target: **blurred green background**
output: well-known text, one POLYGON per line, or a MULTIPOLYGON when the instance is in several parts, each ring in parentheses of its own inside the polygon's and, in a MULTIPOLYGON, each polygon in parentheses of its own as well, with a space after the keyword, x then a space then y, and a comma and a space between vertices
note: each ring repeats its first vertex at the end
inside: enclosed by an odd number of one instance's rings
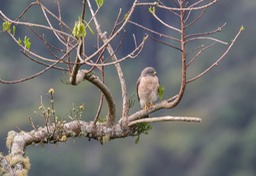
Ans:
MULTIPOLYGON (((217 4, 210 8, 202 19, 188 33, 196 31, 201 32, 212 30, 226 22, 227 24, 222 33, 217 33, 217 37, 230 42, 243 24, 245 29, 229 53, 219 65, 202 78, 188 85, 184 98, 176 108, 171 110, 163 110, 154 115, 178 115, 197 116, 203 119, 201 123, 154 123, 149 135, 142 135, 139 145, 134 143, 135 138, 118 139, 110 142, 103 146, 100 143, 83 138, 70 139, 65 143, 33 146, 29 146, 26 151, 32 163, 29 175, 45 175, 52 176, 57 174, 62 175, 116 175, 125 176, 138 175, 153 176, 157 175, 166 176, 172 175, 183 176, 251 176, 256 175, 256 96, 255 92, 256 84, 255 78, 256 74, 256 39, 255 35, 256 27, 256 5, 255 0, 236 1, 230 0, 220 0, 217 4)), ((89 120, 93 118, 97 108, 99 91, 86 82, 75 87, 61 83, 65 76, 62 72, 50 71, 30 81, 15 85, 0 85, 0 151, 7 153, 5 141, 8 131, 21 129, 26 130, 32 130, 27 117, 33 117, 38 125, 42 124, 34 111, 38 111, 41 96, 47 106, 48 100, 47 93, 49 88, 55 88, 55 102, 57 114, 65 119, 69 114, 69 110, 75 105, 85 104, 84 120, 89 120)), ((145 49, 138 59, 124 61, 122 65, 128 85, 129 96, 134 95, 136 82, 141 70, 146 66, 155 66, 160 80, 165 89, 165 97, 172 96, 178 92, 180 80, 180 62, 178 52, 170 48, 148 40, 145 49)), ((38 72, 42 67, 30 61, 20 54, 19 49, 5 33, 0 33, 0 79, 13 80, 38 72)), ((112 1, 106 3, 99 14, 99 19, 102 23, 101 27, 108 32, 120 7, 128 8, 132 2, 126 1, 112 1)), ((188 70, 188 77, 192 77, 211 64, 224 48, 218 47, 209 51, 194 63, 188 70)), ((71 27, 79 15, 81 6, 81 0, 71 1, 61 1, 62 5, 63 18, 71 27)), ((0 9, 10 17, 15 18, 30 2, 10 0, 2 0, 0 9)), ((117 105, 121 104, 120 86, 113 66, 106 68, 106 84, 111 87, 117 105)), ((133 19, 138 22, 142 21, 146 25, 156 30, 163 31, 172 35, 172 31, 164 31, 163 27, 150 18, 146 8, 135 12, 133 19)), ((129 37, 134 33, 140 38, 142 31, 129 24, 127 30, 126 46, 117 53, 119 58, 132 49, 133 43, 129 37)), ((25 17, 37 22, 42 22, 42 17, 40 13, 34 13, 39 9, 35 8, 25 17)), ((32 44, 31 49, 47 56, 39 43, 34 43, 32 38, 32 44)), ((17 25, 17 35, 22 36, 29 34, 29 30, 25 31, 17 25)), ((51 10, 56 10, 56 1, 46 1, 51 10)), ((162 17, 172 24, 176 22, 174 18, 169 20, 165 13, 161 13, 162 17)), ((140 109, 137 101, 130 113, 140 109)), ((202 43, 198 41, 193 43, 192 47, 202 43)))

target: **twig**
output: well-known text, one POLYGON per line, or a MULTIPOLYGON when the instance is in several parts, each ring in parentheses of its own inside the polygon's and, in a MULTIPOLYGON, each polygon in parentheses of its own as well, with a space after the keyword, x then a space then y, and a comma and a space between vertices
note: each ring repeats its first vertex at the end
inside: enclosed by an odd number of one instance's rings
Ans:
POLYGON ((182 6, 183 2, 182 0, 179 0, 180 10, 180 22, 181 34, 180 32, 181 37, 180 46, 182 51, 181 54, 181 63, 182 66, 181 71, 182 73, 181 78, 181 82, 180 89, 178 95, 174 101, 165 105, 165 108, 169 109, 175 107, 181 100, 184 94, 186 86, 186 55, 185 38, 185 20, 184 22, 185 15, 185 11, 184 11, 182 6))
POLYGON ((206 46, 199 50, 195 56, 188 62, 186 67, 187 67, 193 63, 195 59, 196 60, 203 52, 211 47, 217 43, 215 42, 214 42, 211 44, 206 46))
POLYGON ((161 117, 152 117, 146 118, 135 120, 131 122, 128 123, 128 126, 130 126, 140 123, 149 123, 156 122, 173 121, 190 122, 201 122, 202 119, 197 117, 192 117, 176 116, 165 116, 161 117))
POLYGON ((223 25, 212 31, 201 33, 190 34, 185 36, 186 39, 192 37, 197 37, 208 36, 212 34, 214 34, 218 32, 221 32, 224 27, 225 27, 226 23, 223 24, 223 25))
POLYGON ((228 43, 218 39, 211 37, 194 37, 196 38, 192 38, 185 41, 186 43, 196 40, 210 40, 226 45, 228 45, 228 43))
MULTIPOLYGON (((75 62, 73 68, 71 72, 70 81, 70 82, 72 85, 76 85, 77 83, 77 79, 76 81, 77 77, 78 71, 81 65, 80 63, 83 59, 82 60, 81 55, 83 55, 84 51, 84 39, 85 38, 81 37, 77 40, 78 45, 77 49, 75 62)), ((85 0, 82 1, 83 5, 81 15, 81 20, 83 21, 85 17, 85 10, 86 4, 85 0)))
MULTIPOLYGON (((89 60, 96 56, 98 54, 107 46, 108 46, 111 41, 122 31, 128 22, 136 6, 136 4, 138 0, 135 0, 135 1, 132 6, 130 10, 127 14, 125 19, 123 23, 116 31, 113 35, 108 38, 106 37, 106 33, 102 33, 102 32, 100 33, 104 35, 100 37, 105 37, 105 41, 104 43, 99 49, 89 56, 86 58, 89 60)), ((91 17, 94 19, 96 19, 92 17, 95 17, 95 12, 94 15, 91 17)), ((98 23, 98 27, 100 27, 99 25, 98 23)), ((97 31, 97 26, 96 29, 97 31)))
POLYGON ((151 36, 150 37, 151 39, 159 43, 164 45, 175 49, 179 51, 182 51, 180 48, 173 45, 167 43, 159 40, 151 36))
POLYGON ((163 9, 177 11, 183 10, 182 11, 198 10, 204 9, 216 3, 217 2, 219 1, 217 0, 213 0, 213 1, 208 3, 208 4, 196 7, 187 7, 189 8, 180 7, 182 8, 178 7, 179 8, 172 7, 168 7, 164 5, 161 5, 156 2, 142 3, 137 3, 137 6, 156 6, 163 9))
POLYGON ((175 28, 175 27, 170 25, 166 23, 158 17, 155 13, 150 13, 154 16, 152 17, 156 17, 154 18, 162 24, 169 29, 171 29, 180 33, 181 33, 181 30, 177 28, 175 28))
MULTIPOLYGON (((51 65, 49 64, 47 64, 39 61, 35 59, 30 56, 25 52, 21 50, 20 52, 29 59, 41 65, 48 67, 51 65)), ((55 66, 51 68, 53 68, 54 69, 64 71, 69 71, 66 69, 61 67, 55 66)))
POLYGON ((35 5, 39 5, 38 4, 37 2, 33 2, 27 6, 25 10, 23 10, 21 14, 15 19, 15 21, 19 21, 19 20, 31 7, 35 5))
POLYGON ((241 34, 242 30, 240 29, 238 33, 237 33, 235 37, 230 44, 223 54, 215 61, 217 62, 215 62, 209 67, 207 69, 196 76, 188 80, 187 83, 189 83, 199 78, 208 72, 214 67, 218 65, 218 64, 227 54, 231 48, 234 44, 240 34, 241 34))
MULTIPOLYGON (((118 64, 130 58, 137 58, 137 57, 141 52, 144 46, 145 42, 148 37, 149 36, 145 36, 144 38, 138 47, 134 49, 131 53, 127 55, 122 58, 118 59, 108 63, 94 63, 86 62, 87 65, 96 66, 100 67, 103 66, 108 66, 118 64)), ((112 58, 114 53, 111 56, 112 58)))
MULTIPOLYGON (((61 24, 66 27, 66 28, 71 34, 72 30, 73 29, 69 29, 71 28, 63 21, 52 12, 41 3, 40 2, 41 7, 42 5, 44 9, 54 18, 61 24)), ((62 28, 61 30, 63 30, 62 28)))
MULTIPOLYGON (((204 8, 206 9, 202 9, 204 10, 193 20, 188 24, 187 23, 186 27, 189 27, 197 22, 203 15, 204 13, 205 15, 205 13, 208 8, 204 8)), ((192 11, 189 11, 189 15, 188 14, 186 21, 185 19, 185 23, 187 21, 190 14, 192 11)))
MULTIPOLYGON (((11 22, 13 24, 15 24, 27 26, 36 27, 46 29, 52 31, 53 29, 50 27, 43 25, 34 23, 26 22, 16 21, 9 19, 0 9, 0 14, 4 20, 11 22)), ((76 38, 71 35, 65 32, 55 29, 54 30, 54 32, 56 32, 64 35, 73 39, 74 39, 76 38)))
MULTIPOLYGON (((119 29, 108 39, 107 38, 105 33, 102 33, 102 32, 95 16, 94 12, 92 8, 89 0, 88 1, 88 5, 93 18, 96 29, 102 40, 104 44, 100 47, 103 49, 106 45, 110 55, 113 55, 113 59, 115 61, 117 61, 118 60, 115 54, 114 55, 113 54, 114 52, 112 46, 109 44, 114 38, 124 27, 126 25, 134 10, 137 2, 137 0, 135 0, 130 10, 127 15, 125 20, 119 29)), ((123 102, 122 113, 122 118, 127 118, 128 113, 129 109, 129 105, 127 95, 126 85, 123 73, 121 67, 119 63, 116 63, 115 65, 116 67, 120 82, 121 86, 123 102)), ((107 122, 111 125, 113 125, 114 121, 114 117, 110 117, 109 121, 107 122)), ((91 55, 90 57, 92 57, 91 55)))
MULTIPOLYGON (((16 43, 18 45, 25 51, 32 55, 33 56, 38 58, 44 61, 51 62, 55 63, 57 60, 52 59, 44 57, 35 53, 28 49, 24 46, 19 44, 19 42, 12 34, 8 32, 8 33, 11 37, 16 43)), ((71 48, 73 48, 72 50, 66 51, 65 55, 66 57, 66 54, 72 51, 77 45, 75 45, 71 48)), ((62 62, 64 62, 62 58, 61 61, 62 62)))
POLYGON ((133 21, 129 20, 129 24, 130 23, 143 29, 154 34, 158 35, 158 36, 173 40, 177 42, 180 42, 180 39, 175 38, 167 35, 165 35, 161 33, 148 28, 137 23, 133 21))
POLYGON ((52 30, 57 39, 65 46, 66 44, 67 43, 60 38, 61 36, 65 41, 65 38, 57 33, 55 30, 55 27, 54 29, 45 11, 44 6, 40 4, 41 9, 48 24, 52 30))
POLYGON ((54 63, 48 66, 48 67, 37 73, 28 77, 23 78, 18 80, 10 81, 8 81, 0 79, 0 83, 7 84, 15 84, 23 82, 34 78, 44 73, 50 69, 52 68, 63 60, 69 52, 74 49, 76 45, 74 46, 70 49, 70 51, 67 51, 68 52, 61 57, 61 58, 54 63))

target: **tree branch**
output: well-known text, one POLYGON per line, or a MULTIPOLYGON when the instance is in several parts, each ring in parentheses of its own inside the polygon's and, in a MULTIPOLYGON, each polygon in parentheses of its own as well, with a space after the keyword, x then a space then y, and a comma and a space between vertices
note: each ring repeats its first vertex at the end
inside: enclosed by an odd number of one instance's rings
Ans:
MULTIPOLYGON (((125 20, 121 27, 109 38, 111 39, 107 39, 106 33, 102 33, 102 32, 95 16, 94 12, 92 8, 89 0, 88 1, 88 5, 92 15, 96 28, 96 29, 104 44, 103 46, 106 45, 109 53, 112 57, 113 60, 116 61, 118 60, 111 45, 110 46, 110 41, 122 30, 127 23, 136 6, 137 0, 135 0, 130 10, 127 15, 125 20)), ((115 65, 119 78, 121 86, 122 96, 123 103, 122 112, 122 118, 127 118, 129 107, 127 95, 126 85, 123 73, 121 67, 119 63, 116 63, 115 65)))
POLYGON ((68 56, 68 53, 76 47, 74 45, 70 50, 70 51, 69 51, 60 58, 59 60, 55 61, 56 62, 52 64, 48 66, 48 67, 37 73, 28 77, 23 78, 18 80, 10 81, 8 81, 0 79, 0 83, 7 84, 15 84, 23 82, 34 78, 44 73, 55 66, 63 60, 66 56, 67 54, 68 56))
POLYGON ((128 123, 128 126, 130 126, 140 123, 149 123, 156 122, 173 121, 190 122, 201 122, 201 118, 195 117, 191 117, 175 116, 165 116, 161 117, 152 117, 146 118, 135 120, 131 122, 128 123))
POLYGON ((189 83, 201 77, 208 72, 214 67, 218 65, 218 64, 227 54, 234 44, 238 37, 240 35, 243 30, 243 29, 240 28, 240 29, 233 40, 232 41, 228 47, 225 51, 212 65, 202 72, 196 76, 188 80, 187 83, 189 83))
POLYGON ((172 11, 180 11, 180 10, 184 11, 199 10, 207 8, 211 6, 217 2, 219 1, 217 0, 212 0, 212 2, 210 2, 207 4, 196 7, 186 7, 188 8, 182 7, 183 8, 177 7, 179 8, 172 7, 168 7, 164 5, 160 5, 160 4, 156 2, 142 3, 137 3, 137 6, 156 6, 160 8, 172 11))
POLYGON ((101 92, 103 93, 108 104, 108 109, 107 122, 107 126, 109 127, 113 125, 115 120, 116 111, 115 107, 116 107, 112 96, 109 89, 108 88, 99 78, 94 75, 87 72, 87 70, 79 70, 76 78, 77 84, 84 80, 84 79, 90 82, 100 89, 101 92))
POLYGON ((180 10, 180 14, 181 32, 181 39, 180 43, 182 52, 181 53, 182 71, 181 80, 180 90, 178 94, 178 95, 174 101, 166 105, 166 106, 164 107, 169 109, 175 107, 181 100, 184 94, 186 86, 186 51, 185 42, 186 44, 185 37, 185 18, 185 10, 183 10, 183 1, 181 0, 179 0, 180 10))

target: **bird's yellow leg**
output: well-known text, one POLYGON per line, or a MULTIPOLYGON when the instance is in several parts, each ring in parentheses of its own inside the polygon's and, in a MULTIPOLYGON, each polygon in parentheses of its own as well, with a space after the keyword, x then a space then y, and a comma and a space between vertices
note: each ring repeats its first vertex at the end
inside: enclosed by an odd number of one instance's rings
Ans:
POLYGON ((150 109, 153 105, 153 103, 146 103, 143 109, 146 110, 150 109))

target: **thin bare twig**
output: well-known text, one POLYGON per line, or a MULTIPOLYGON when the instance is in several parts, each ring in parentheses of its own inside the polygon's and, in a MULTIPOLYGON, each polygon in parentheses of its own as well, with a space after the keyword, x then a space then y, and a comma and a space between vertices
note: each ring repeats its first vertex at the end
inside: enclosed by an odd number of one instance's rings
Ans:
MULTIPOLYGON (((46 29, 53 32, 52 30, 53 30, 52 28, 44 25, 34 23, 26 22, 16 21, 9 19, 0 9, 0 16, 6 21, 8 21, 12 23, 13 24, 28 26, 41 28, 46 29)), ((75 37, 74 37, 68 33, 55 29, 54 28, 54 32, 56 32, 62 34, 75 40, 75 37)))
POLYGON ((27 14, 27 12, 32 6, 37 5, 38 5, 38 2, 33 2, 27 6, 25 10, 23 10, 21 14, 14 20, 17 21, 21 18, 22 18, 22 15, 23 17, 26 12, 27 14))
POLYGON ((196 40, 210 40, 226 45, 228 45, 228 43, 218 39, 211 37, 194 37, 196 38, 192 38, 185 41, 185 43, 186 43, 196 40))
POLYGON ((199 33, 189 34, 185 36, 186 39, 192 37, 197 37, 208 36, 212 34, 214 34, 218 32, 221 32, 224 27, 225 27, 226 23, 223 24, 223 25, 212 31, 201 33, 199 33))
POLYGON ((18 80, 10 81, 8 81, 0 79, 0 83, 7 84, 15 84, 20 83, 25 81, 30 80, 41 75, 47 71, 52 68, 63 60, 69 52, 74 49, 76 45, 74 46, 70 49, 70 51, 67 51, 68 52, 61 57, 61 58, 54 63, 48 66, 48 67, 37 73, 28 77, 23 78, 18 80))
MULTIPOLYGON (((197 22, 203 15, 203 13, 204 15, 207 9, 206 7, 204 10, 203 8, 203 11, 193 20, 188 24, 187 23, 186 27, 189 27, 197 22)), ((189 15, 188 15, 186 20, 185 21, 186 23, 188 19, 190 14, 192 11, 189 11, 189 15)))
POLYGON ((161 117, 152 117, 146 118, 135 120, 131 122, 128 123, 128 126, 130 126, 140 123, 144 123, 161 122, 168 121, 172 122, 173 121, 190 122, 201 122, 201 118, 196 117, 192 117, 178 116, 165 116, 161 117))
POLYGON ((209 67, 205 70, 196 76, 188 80, 187 79, 187 83, 189 83, 201 77, 208 72, 214 67, 218 65, 218 64, 227 54, 234 44, 240 34, 241 34, 242 30, 240 29, 238 33, 237 33, 235 37, 230 44, 223 54, 209 67))
MULTIPOLYGON (((62 20, 58 17, 46 7, 41 3, 40 2, 40 6, 42 6, 47 13, 48 13, 54 18, 62 25, 69 31, 67 32, 70 32, 71 34, 72 30, 63 20, 62 20)), ((61 30, 63 30, 62 28, 61 30)))
POLYGON ((199 50, 197 54, 187 63, 187 67, 189 67, 194 61, 195 60, 200 56, 203 52, 211 47, 217 43, 215 42, 214 42, 211 44, 206 46, 199 50))
POLYGON ((158 17, 155 13, 150 13, 154 16, 152 17, 156 17, 154 18, 162 24, 169 29, 171 29, 177 32, 181 33, 181 30, 177 28, 175 28, 175 27, 170 25, 166 23, 158 17))
POLYGON ((54 34, 56 37, 60 42, 61 43, 65 46, 66 44, 65 38, 57 33, 53 27, 46 13, 44 6, 40 4, 41 9, 47 22, 49 26, 52 30, 54 34))
POLYGON ((177 42, 180 42, 180 39, 175 38, 164 34, 153 30, 139 24, 133 21, 129 20, 129 24, 130 23, 143 29, 154 34, 158 35, 158 36, 173 40, 177 42))
MULTIPOLYGON (((49 64, 47 64, 43 62, 37 60, 28 55, 27 53, 21 50, 20 52, 25 56, 31 60, 41 65, 48 67, 51 65, 49 64)), ((65 71, 69 71, 66 69, 61 67, 55 66, 54 66, 51 68, 58 70, 65 71)))
POLYGON ((173 48, 177 50, 182 51, 180 48, 173 45, 167 43, 159 40, 151 36, 150 37, 151 39, 157 42, 167 46, 173 48))
MULTIPOLYGON (((24 46, 19 44, 19 42, 12 34, 8 32, 8 33, 11 37, 16 43, 18 45, 25 51, 33 56, 38 58, 44 61, 55 63, 57 60, 52 59, 44 57, 33 52, 24 46)), ((77 45, 75 45, 71 48, 73 48, 72 50, 66 51, 65 55, 73 50, 77 45)), ((61 60, 61 63, 65 61, 63 60, 61 60)))
MULTIPOLYGON (((144 46, 146 39, 147 41, 148 36, 145 36, 144 38, 138 47, 133 50, 130 54, 128 54, 122 58, 112 61, 114 62, 104 63, 94 63, 86 62, 87 65, 95 66, 99 67, 104 66, 108 66, 117 64, 123 62, 123 61, 128 59, 131 58, 137 58, 138 56, 141 52, 144 46)), ((116 54, 114 53, 112 53, 111 57, 113 57, 113 54, 116 54)))
POLYGON ((212 1, 207 4, 196 7, 186 7, 188 8, 180 7, 182 8, 178 7, 177 8, 173 7, 168 7, 164 5, 161 5, 156 2, 142 3, 137 3, 137 6, 156 6, 163 9, 177 11, 183 10, 182 11, 198 10, 204 9, 211 6, 217 2, 218 2, 218 0, 214 0, 212 1))

